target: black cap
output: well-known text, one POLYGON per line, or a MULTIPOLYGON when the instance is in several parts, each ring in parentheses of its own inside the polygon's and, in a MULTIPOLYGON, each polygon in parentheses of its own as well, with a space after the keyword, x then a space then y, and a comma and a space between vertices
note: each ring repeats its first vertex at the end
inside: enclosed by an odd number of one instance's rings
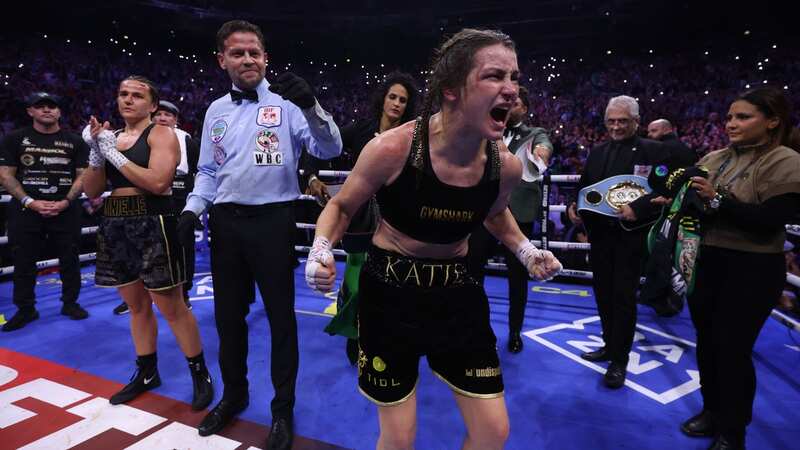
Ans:
POLYGON ((57 107, 60 107, 60 99, 57 97, 46 92, 35 92, 26 98, 26 103, 29 108, 38 104, 47 103, 51 104, 57 107))
POLYGON ((178 107, 174 104, 170 102, 165 100, 161 100, 157 109, 157 111, 160 110, 165 110, 177 116, 179 115, 179 111, 178 107))

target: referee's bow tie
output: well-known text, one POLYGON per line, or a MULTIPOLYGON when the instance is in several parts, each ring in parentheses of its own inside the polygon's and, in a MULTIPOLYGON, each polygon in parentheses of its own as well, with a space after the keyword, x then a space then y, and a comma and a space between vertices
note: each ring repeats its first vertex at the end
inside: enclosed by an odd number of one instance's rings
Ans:
POLYGON ((236 103, 237 105, 242 103, 242 100, 246 100, 254 102, 258 102, 258 95, 255 90, 245 91, 233 90, 233 88, 230 92, 232 101, 236 103))

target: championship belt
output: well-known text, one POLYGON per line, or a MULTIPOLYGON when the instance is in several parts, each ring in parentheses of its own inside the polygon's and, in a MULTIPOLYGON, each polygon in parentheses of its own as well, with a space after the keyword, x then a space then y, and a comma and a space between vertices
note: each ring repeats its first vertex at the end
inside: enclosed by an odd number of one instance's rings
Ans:
POLYGON ((580 190, 578 195, 577 206, 578 211, 584 210, 608 216, 617 217, 622 207, 629 204, 643 196, 652 192, 647 179, 643 176, 627 174, 610 177, 580 190))

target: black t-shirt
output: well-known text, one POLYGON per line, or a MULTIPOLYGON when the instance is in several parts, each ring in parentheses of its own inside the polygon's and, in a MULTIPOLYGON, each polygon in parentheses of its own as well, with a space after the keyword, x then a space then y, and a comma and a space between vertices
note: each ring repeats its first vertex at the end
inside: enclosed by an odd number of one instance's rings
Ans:
POLYGON ((61 130, 51 134, 42 134, 31 126, 11 132, 0 143, 0 166, 17 167, 16 177, 28 195, 34 199, 51 200, 60 200, 65 198, 71 187, 76 175, 76 168, 87 168, 89 150, 88 146, 78 135, 61 130))

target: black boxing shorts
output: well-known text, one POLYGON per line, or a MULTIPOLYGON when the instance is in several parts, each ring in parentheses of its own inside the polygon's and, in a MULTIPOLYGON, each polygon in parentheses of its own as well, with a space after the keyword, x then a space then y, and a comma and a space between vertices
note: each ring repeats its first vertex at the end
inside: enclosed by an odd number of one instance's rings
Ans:
POLYGON ((465 259, 438 260, 407 257, 372 246, 369 250, 360 276, 358 324, 359 332, 359 389, 368 399, 381 406, 395 405, 407 400, 414 392, 417 382, 420 356, 425 356, 432 371, 454 391, 462 395, 478 398, 495 398, 503 395, 504 388, 496 345, 496 339, 489 322, 489 304, 484 290, 468 273, 465 259))
POLYGON ((101 287, 121 287, 137 281, 141 279, 146 289, 156 291, 169 289, 185 283, 185 253, 178 241, 176 229, 177 220, 173 212, 171 199, 167 197, 143 196, 113 196, 105 199, 103 210, 104 215, 97 233, 97 250, 95 284, 101 287))

